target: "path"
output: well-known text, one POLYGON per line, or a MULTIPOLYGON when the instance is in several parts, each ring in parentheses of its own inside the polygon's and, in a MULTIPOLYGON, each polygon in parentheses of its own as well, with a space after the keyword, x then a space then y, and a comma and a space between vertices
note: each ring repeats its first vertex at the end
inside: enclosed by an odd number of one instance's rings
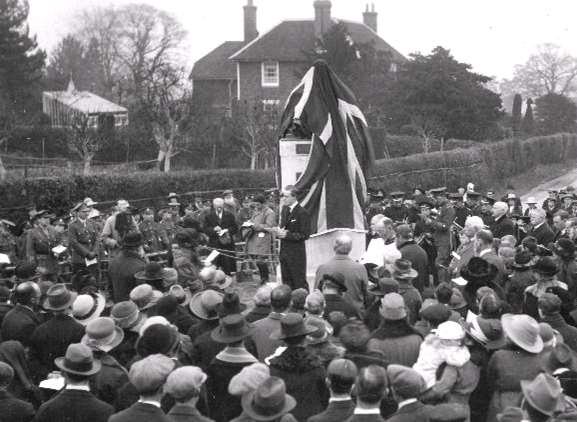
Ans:
POLYGON ((548 195, 548 192, 550 189, 559 190, 571 185, 577 187, 577 168, 561 176, 551 180, 543 183, 535 187, 521 197, 522 204, 525 204, 527 198, 532 196, 536 198, 538 204, 542 203, 548 195))

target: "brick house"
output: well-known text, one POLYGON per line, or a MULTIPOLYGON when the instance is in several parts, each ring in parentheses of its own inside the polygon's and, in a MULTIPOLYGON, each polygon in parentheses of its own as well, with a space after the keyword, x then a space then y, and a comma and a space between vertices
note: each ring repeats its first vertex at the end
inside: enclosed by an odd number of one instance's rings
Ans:
POLYGON ((395 70, 397 65, 406 61, 406 58, 381 38, 377 32, 377 14, 373 5, 370 11, 368 5, 363 15, 363 23, 336 19, 331 16, 331 0, 314 0, 314 18, 307 20, 284 20, 264 34, 259 35, 257 29, 257 9, 251 0, 244 7, 244 41, 228 41, 222 44, 195 63, 190 76, 193 84, 194 95, 199 95, 211 102, 214 107, 230 112, 234 101, 248 101, 259 99, 265 106, 270 105, 282 104, 299 81, 298 73, 311 63, 305 52, 313 51, 317 40, 335 23, 340 22, 344 23, 353 41, 358 44, 373 42, 376 49, 389 52, 392 59, 391 70, 395 70))

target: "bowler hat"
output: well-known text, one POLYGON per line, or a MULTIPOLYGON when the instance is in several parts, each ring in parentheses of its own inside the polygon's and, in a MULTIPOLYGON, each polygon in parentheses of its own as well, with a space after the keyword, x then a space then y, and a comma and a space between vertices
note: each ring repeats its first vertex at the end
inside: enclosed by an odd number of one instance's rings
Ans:
POLYGON ((99 317, 89 323, 86 327, 86 333, 80 341, 94 350, 100 350, 106 352, 108 352, 118 346, 124 338, 124 332, 120 327, 116 326, 114 320, 108 317, 99 317))
POLYGON ((54 360, 55 365, 64 372, 79 375, 88 376, 93 375, 100 371, 101 367, 101 363, 94 359, 92 351, 86 345, 77 343, 79 344, 70 344, 67 349, 64 357, 59 357, 54 360))
POLYGON ((560 400, 562 396, 562 388, 558 380, 549 374, 544 373, 540 373, 532 380, 521 380, 520 383, 524 398, 529 403, 531 407, 543 414, 551 416, 558 410, 559 410, 560 400))
POLYGON ((328 281, 335 285, 337 287, 343 292, 347 292, 347 288, 345 282, 345 278, 343 274, 338 272, 333 272, 335 273, 328 274, 324 274, 319 284, 319 288, 322 289, 325 282, 328 281))
POLYGON ((132 231, 133 232, 128 232, 124 237, 122 241, 122 245, 123 247, 132 248, 136 248, 143 245, 143 239, 142 235, 138 232, 132 231))
POLYGON ((75 320, 85 326, 90 322, 99 317, 102 313, 106 305, 106 300, 104 296, 98 293, 99 294, 86 294, 77 296, 72 306, 72 314, 75 320))
POLYGON ((272 421, 276 420, 281 416, 290 412, 296 405, 296 400, 291 396, 286 393, 286 387, 284 382, 281 378, 275 377, 269 377, 255 390, 247 394, 242 397, 242 407, 245 414, 250 418, 256 421, 272 421))
POLYGON ((271 340, 282 340, 295 337, 305 336, 317 331, 317 327, 305 323, 304 319, 300 314, 294 313, 288 313, 280 319, 280 328, 274 331, 270 335, 271 340))
POLYGON ((389 293, 398 292, 400 287, 399 283, 395 280, 387 277, 383 277, 378 280, 376 285, 368 289, 368 293, 377 296, 383 296, 389 293))
POLYGON ((183 366, 172 371, 166 380, 165 386, 163 391, 177 400, 186 398, 195 392, 199 395, 201 389, 207 378, 207 375, 199 367, 193 366, 183 366))
POLYGON ((478 316, 474 316, 471 318, 467 318, 467 321, 465 325, 465 331, 475 340, 483 345, 488 350, 498 349, 506 345, 506 339, 503 333, 503 329, 500 321, 496 319, 486 319, 478 316))
POLYGON ((167 354, 174 350, 180 340, 180 336, 176 327, 169 325, 165 325, 158 323, 149 326, 144 330, 136 342, 135 349, 140 356, 147 356, 155 354, 167 354))
POLYGON ((144 317, 140 312, 137 305, 131 301, 123 301, 115 304, 112 308, 111 312, 111 316, 115 322, 120 328, 127 329, 135 328, 136 329, 139 324, 139 322, 143 321, 144 317))
POLYGON ((142 284, 133 288, 129 294, 130 300, 134 302, 138 307, 140 311, 146 310, 154 306, 163 294, 159 291, 154 289, 148 284, 142 284))
POLYGON ((220 320, 220 325, 211 332, 211 338, 218 343, 224 343, 226 344, 235 343, 242 340, 250 335, 253 327, 247 323, 243 315, 239 314, 232 314, 226 316, 220 320))
POLYGON ((484 259, 479 257, 472 257, 469 261, 467 265, 461 269, 460 273, 461 277, 469 282, 474 283, 484 283, 493 280, 497 276, 498 272, 498 268, 484 259))
POLYGON ((399 320, 403 319, 407 316, 407 312, 404 300, 400 294, 396 293, 389 293, 384 296, 381 300, 381 304, 380 309, 381 314, 385 320, 399 320))
POLYGON ((422 392, 426 390, 427 386, 422 376, 416 370, 402 365, 389 364, 386 369, 388 378, 390 382, 392 390, 399 396, 405 399, 414 398, 418 398, 422 392))
POLYGON ((220 317, 233 314, 238 314, 242 312, 246 309, 246 305, 241 303, 239 296, 236 292, 230 291, 225 293, 223 297, 221 302, 217 305, 216 309, 220 317))
POLYGON ((559 269, 555 261, 551 258, 547 256, 542 256, 544 257, 539 258, 532 269, 537 273, 542 275, 551 277, 557 274, 559 269))
POLYGON ((522 314, 517 315, 509 314, 504 314, 501 319, 503 330, 507 337, 515 344, 527 352, 535 354, 540 353, 543 349, 543 341, 539 333, 539 325, 533 318, 528 315, 522 314))
POLYGON ((48 310, 57 311, 64 310, 70 307, 74 302, 77 296, 77 292, 72 292, 67 289, 66 285, 62 284, 55 284, 49 288, 46 295, 47 296, 43 307, 48 310))
POLYGON ((218 307, 221 303, 224 295, 213 290, 205 290, 197 293, 193 295, 190 301, 189 306, 190 311, 197 317, 204 320, 211 320, 218 319, 218 307))
POLYGON ((161 265, 157 262, 151 262, 145 265, 145 269, 134 274, 134 278, 139 281, 163 281, 163 270, 161 265))
POLYGON ((392 267, 392 275, 394 279, 399 280, 409 280, 414 279, 418 276, 418 272, 412 268, 411 260, 403 259, 397 259, 394 263, 392 267))

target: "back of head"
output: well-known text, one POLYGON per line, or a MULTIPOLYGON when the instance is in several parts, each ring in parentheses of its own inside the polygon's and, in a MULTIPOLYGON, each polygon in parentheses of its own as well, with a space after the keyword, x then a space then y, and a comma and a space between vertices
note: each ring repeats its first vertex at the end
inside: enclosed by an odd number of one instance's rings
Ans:
POLYGON ((339 255, 347 255, 351 252, 353 244, 352 243, 352 239, 350 236, 342 234, 335 241, 334 248, 334 252, 339 255))
POLYGON ((8 364, 4 362, 0 361, 0 391, 4 391, 9 387, 12 382, 14 376, 14 372, 12 367, 8 364))
POLYGON ((300 289, 296 289, 291 292, 291 306, 293 310, 298 312, 300 311, 304 311, 305 309, 305 303, 308 293, 307 289, 302 288, 298 288, 300 289))
POLYGON ((381 367, 376 365, 370 365, 361 369, 357 378, 355 385, 355 390, 357 399, 368 405, 378 405, 385 396, 387 388, 387 378, 385 370, 381 367))
POLYGON ((335 359, 328 364, 327 373, 327 377, 329 381, 331 391, 335 394, 350 394, 352 388, 358 374, 358 370, 355 364, 351 360, 345 359, 335 359))
POLYGON ((272 290, 271 297, 271 307, 274 312, 282 312, 286 311, 289 307, 292 299, 291 294, 292 293, 291 288, 287 285, 281 285, 276 287, 272 290))
POLYGON ((39 290, 35 282, 29 281, 25 282, 21 283, 15 288, 14 298, 17 303, 24 305, 31 305, 36 297, 39 296, 39 290))
POLYGON ((448 283, 444 282, 443 282, 439 284, 435 290, 435 296, 439 303, 444 304, 449 304, 453 292, 451 287, 448 283))

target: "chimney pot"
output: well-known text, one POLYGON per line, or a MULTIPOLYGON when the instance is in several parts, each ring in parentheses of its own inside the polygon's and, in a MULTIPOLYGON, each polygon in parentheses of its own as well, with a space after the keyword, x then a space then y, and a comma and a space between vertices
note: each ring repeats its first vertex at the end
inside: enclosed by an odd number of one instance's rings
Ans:
POLYGON ((368 4, 367 5, 366 10, 363 14, 363 20, 364 24, 371 28, 373 31, 377 32, 377 19, 378 15, 376 11, 375 10, 375 6, 373 2, 371 5, 371 11, 369 11, 368 4))
POLYGON ((243 7, 244 11, 244 41, 248 43, 254 39, 258 36, 257 25, 257 7, 253 5, 253 0, 247 0, 247 4, 243 7))
POLYGON ((320 38, 326 32, 327 32, 331 25, 331 0, 315 0, 313 4, 314 5, 315 13, 314 28, 315 26, 315 37, 320 38))

